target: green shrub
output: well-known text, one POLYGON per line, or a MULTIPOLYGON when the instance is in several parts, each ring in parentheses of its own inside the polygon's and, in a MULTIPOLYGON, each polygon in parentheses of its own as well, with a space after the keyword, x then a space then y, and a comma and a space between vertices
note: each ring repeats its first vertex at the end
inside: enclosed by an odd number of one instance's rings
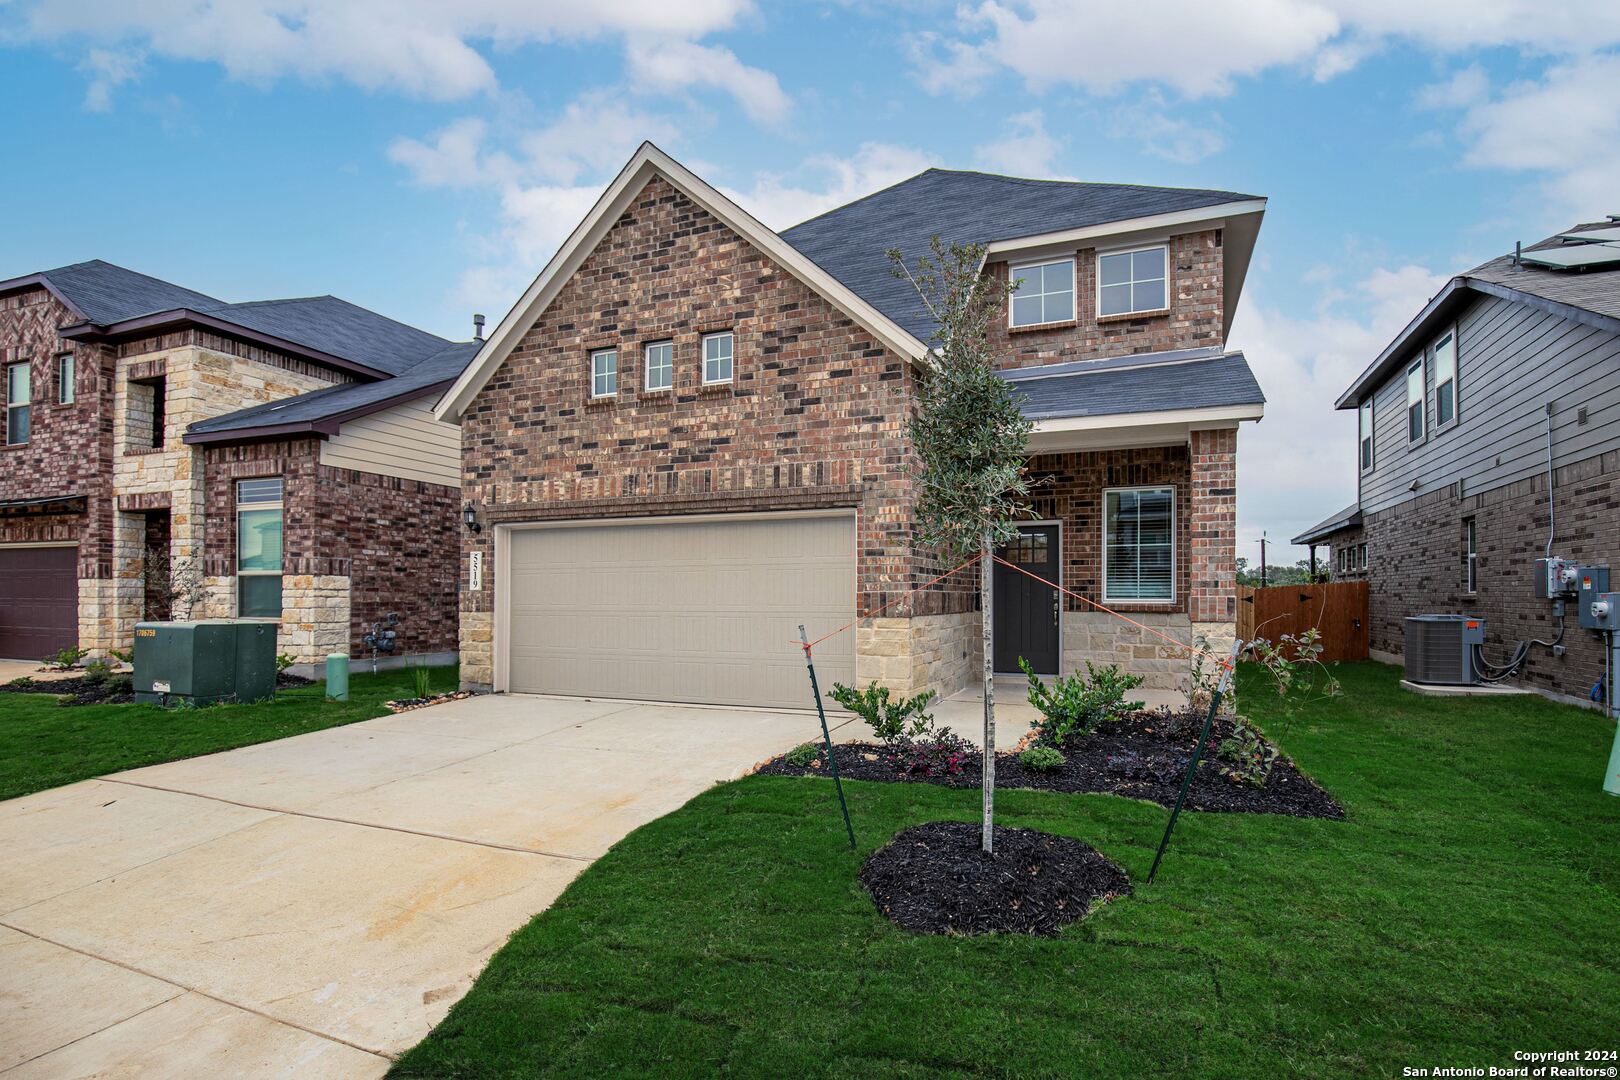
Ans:
POLYGON ((902 742, 925 740, 936 736, 933 717, 925 710, 935 696, 931 690, 908 698, 891 698, 890 690, 873 681, 865 691, 859 691, 837 682, 827 696, 866 722, 880 742, 892 746, 902 742))
POLYGON ((35 685, 35 680, 27 676, 22 676, 8 682, 6 685, 13 688, 28 688, 35 685))
POLYGON ((67 647, 42 659, 44 665, 59 671, 65 671, 74 667, 88 654, 88 650, 75 647, 67 647))
POLYGON ((1085 675, 1056 676, 1049 687, 1032 669, 1022 656, 1018 664, 1029 680, 1028 700, 1041 716, 1030 723, 1041 744, 1062 749, 1070 740, 1091 734, 1100 722, 1116 720, 1144 707, 1144 702, 1124 700, 1126 693, 1140 686, 1143 678, 1122 672, 1114 664, 1098 668, 1088 661, 1085 675))
POLYGON ((792 766, 802 768, 807 767, 814 761, 818 760, 822 752, 822 745, 812 742, 806 742, 796 747, 784 755, 784 760, 792 766))
POLYGON ((1023 751, 1019 756, 1019 761, 1026 769, 1036 772, 1047 772, 1061 767, 1066 760, 1063 754, 1055 748, 1042 744, 1037 744, 1023 751))
POLYGON ((279 674, 285 671, 292 666, 296 662, 294 657, 290 654, 286 653, 278 653, 275 659, 277 673, 279 674))
POLYGON ((105 660, 94 660, 85 664, 83 678, 84 682, 90 685, 98 685, 106 681, 112 672, 112 665, 105 660))
POLYGON ((119 662, 125 664, 132 664, 133 658, 133 650, 110 649, 109 652, 112 657, 119 662))
POLYGON ((411 671, 414 695, 418 699, 426 698, 431 696, 431 671, 426 667, 414 667, 411 671))
POLYGON ((1263 788, 1280 754, 1277 748, 1268 743, 1241 717, 1235 724, 1232 735, 1221 741, 1217 748, 1217 754, 1221 762, 1220 769, 1231 780, 1263 788))

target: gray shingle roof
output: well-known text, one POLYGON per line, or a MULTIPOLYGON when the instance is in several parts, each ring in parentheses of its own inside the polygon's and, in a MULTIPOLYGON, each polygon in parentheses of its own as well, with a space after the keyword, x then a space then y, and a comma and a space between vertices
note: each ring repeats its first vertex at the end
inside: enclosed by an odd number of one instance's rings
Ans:
POLYGON ((781 237, 917 338, 927 342, 935 329, 912 285, 894 277, 885 250, 896 247, 911 261, 924 252, 932 235, 955 243, 988 243, 1257 198, 1229 191, 1025 179, 975 172, 930 169, 900 183, 783 231, 781 237))
POLYGON ((1034 420, 1262 404, 1266 400, 1242 353, 1209 349, 1172 351, 1001 372, 1021 396, 1021 412, 1034 420))
POLYGON ((477 353, 483 341, 468 341, 448 345, 394 378, 368 383, 352 383, 320 390, 197 422, 188 427, 187 436, 247 431, 271 426, 314 424, 359 410, 385 407, 423 394, 433 388, 456 378, 477 353))
POLYGON ((1293 538, 1290 543, 1296 545, 1307 545, 1318 543, 1327 536, 1341 529, 1361 523, 1359 504, 1352 504, 1293 538))
MULTIPOLYGON (((1491 260, 1468 272, 1465 277, 1486 281, 1620 320, 1620 268, 1593 269, 1585 271, 1569 270, 1554 270, 1523 264, 1516 268, 1511 254, 1491 260)), ((1615 228, 1615 221, 1580 224, 1567 231, 1578 232, 1615 228)), ((1530 252, 1563 246, 1556 236, 1523 249, 1530 252)))
POLYGON ((196 309, 218 307, 223 301, 98 259, 44 271, 41 275, 92 323, 106 324, 170 309, 189 307, 196 309))

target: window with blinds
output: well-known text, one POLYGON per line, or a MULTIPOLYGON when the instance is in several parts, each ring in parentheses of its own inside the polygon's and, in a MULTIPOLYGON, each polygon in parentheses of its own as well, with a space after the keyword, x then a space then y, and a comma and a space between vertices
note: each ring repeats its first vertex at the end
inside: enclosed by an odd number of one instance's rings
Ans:
POLYGON ((1108 489, 1105 494, 1104 544, 1105 550, 1103 592, 1106 601, 1174 602, 1175 547, 1174 494, 1172 487, 1108 489))

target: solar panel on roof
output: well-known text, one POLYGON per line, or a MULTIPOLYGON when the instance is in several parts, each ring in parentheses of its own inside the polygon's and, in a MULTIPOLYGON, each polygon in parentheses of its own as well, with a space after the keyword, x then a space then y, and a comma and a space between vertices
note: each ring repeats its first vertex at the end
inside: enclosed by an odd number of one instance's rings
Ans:
POLYGON ((1559 234, 1559 239, 1590 243, 1597 242, 1620 241, 1620 226, 1577 232, 1571 232, 1559 234))
POLYGON ((1564 269, 1620 264, 1620 244, 1597 243, 1572 245, 1563 247, 1523 252, 1521 257, 1523 262, 1538 265, 1564 269))

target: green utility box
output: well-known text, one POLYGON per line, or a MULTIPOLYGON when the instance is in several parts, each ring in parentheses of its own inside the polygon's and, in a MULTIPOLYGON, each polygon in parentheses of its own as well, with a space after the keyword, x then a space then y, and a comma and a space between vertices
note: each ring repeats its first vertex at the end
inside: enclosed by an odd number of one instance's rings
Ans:
POLYGON ((205 705, 223 701, 250 702, 272 698, 275 686, 276 625, 268 623, 238 620, 201 620, 188 622, 154 622, 137 624, 134 641, 134 695, 136 702, 163 705, 205 705))

